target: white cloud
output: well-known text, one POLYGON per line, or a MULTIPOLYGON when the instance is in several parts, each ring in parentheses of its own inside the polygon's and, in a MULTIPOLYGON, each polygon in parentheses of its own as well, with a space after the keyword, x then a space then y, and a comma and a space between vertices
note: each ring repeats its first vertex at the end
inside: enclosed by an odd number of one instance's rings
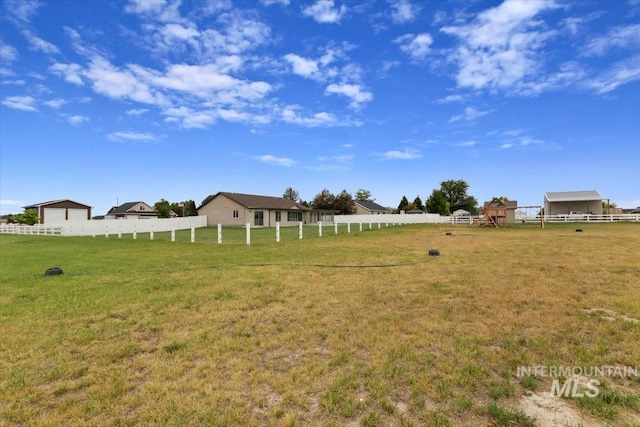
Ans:
POLYGON ((453 144, 451 145, 458 147, 471 147, 477 145, 477 141, 471 140, 467 141, 464 141, 453 144))
POLYGON ((182 19, 178 10, 182 0, 129 0, 129 4, 125 8, 126 13, 138 14, 153 18, 162 22, 180 22, 182 19))
POLYGON ((296 163, 291 159, 287 158, 279 158, 272 155, 265 155, 258 157, 258 160, 265 163, 288 167, 292 166, 292 165, 296 163))
POLYGON ((616 62, 610 69, 602 73, 596 77, 588 80, 584 83, 586 87, 595 90, 596 93, 601 94, 605 94, 610 92, 622 85, 635 81, 640 80, 640 55, 636 55, 629 58, 616 62))
POLYGON ((15 48, 9 45, 2 43, 0 43, 0 59, 1 61, 6 63, 15 61, 19 58, 18 52, 15 48))
POLYGON ((251 14, 243 14, 239 12, 229 12, 221 15, 215 20, 219 29, 210 28, 201 32, 200 36, 198 49, 202 51, 206 58, 215 59, 220 53, 233 54, 238 54, 255 49, 260 46, 268 42, 270 38, 271 30, 269 26, 261 22, 251 14))
POLYGON ((260 0, 262 4, 266 6, 270 6, 275 4, 279 4, 283 6, 287 6, 290 4, 290 0, 260 0))
POLYGON ((10 17, 15 21, 22 23, 28 23, 31 19, 32 16, 36 14, 42 3, 37 0, 5 0, 5 6, 4 10, 8 12, 10 17))
POLYGON ((422 33, 417 35, 409 34, 396 38, 393 42, 400 45, 400 50, 408 54, 415 60, 423 60, 431 51, 430 47, 433 42, 432 37, 427 33, 422 33))
POLYGON ((90 118, 85 116, 77 115, 65 115, 66 120, 71 124, 75 126, 78 126, 86 122, 90 121, 90 118))
POLYGON ((504 149, 508 149, 513 147, 515 145, 512 143, 504 143, 500 145, 499 148, 504 149))
POLYGON ((212 111, 207 110, 201 111, 196 111, 184 106, 179 107, 172 107, 166 109, 161 113, 169 117, 164 121, 173 123, 178 122, 186 129, 205 129, 207 128, 216 122, 216 114, 212 111))
POLYGON ((81 77, 81 71, 82 67, 78 64, 68 64, 56 63, 49 67, 49 70, 58 75, 64 77, 65 81, 78 85, 83 85, 84 83, 81 77))
POLYGON ((138 141, 155 141, 159 139, 156 136, 150 133, 139 133, 127 131, 118 131, 120 132, 115 132, 107 135, 107 138, 114 141, 121 141, 125 140, 138 141))
POLYGON ((466 107, 463 114, 454 116, 449 120, 449 124, 463 119, 467 121, 472 121, 478 118, 490 113, 490 111, 480 111, 473 107, 466 107))
POLYGON ((36 101, 33 97, 29 96, 11 96, 13 97, 8 97, 3 100, 2 104, 10 108, 25 111, 29 111, 33 112, 38 111, 34 105, 36 101))
POLYGON ((47 54, 56 54, 60 53, 59 49, 54 45, 36 36, 29 31, 25 30, 23 34, 29 43, 31 50, 38 51, 47 54))
POLYGON ((57 109, 64 105, 68 103, 66 100, 59 98, 55 99, 53 99, 48 101, 42 102, 42 104, 51 107, 49 108, 57 109))
POLYGON ((412 21, 416 18, 419 8, 408 0, 399 0, 392 4, 392 21, 396 23, 404 23, 412 21))
POLYGON ((132 109, 126 111, 126 114, 132 116, 138 116, 146 113, 150 110, 146 109, 132 109))
POLYGON ((313 78, 319 74, 319 68, 317 60, 312 60, 304 58, 295 54, 288 54, 284 57, 287 62, 291 64, 293 68, 293 72, 298 75, 309 78, 313 78))
POLYGON ((299 108, 296 106, 288 106, 283 109, 281 113, 281 118, 285 123, 302 125, 310 127, 327 126, 335 126, 340 125, 340 123, 335 115, 327 112, 319 112, 307 117, 300 116, 296 111, 299 108))
POLYGON ((441 31, 459 38, 461 42, 449 59, 458 65, 457 80, 458 86, 493 90, 518 89, 525 83, 538 80, 542 63, 541 52, 547 39, 557 34, 555 31, 544 31, 544 25, 536 16, 543 12, 557 7, 554 0, 520 1, 516 0, 506 0, 500 5, 480 13, 473 22, 466 25, 443 27, 441 31))
POLYGON ((340 94, 346 96, 351 99, 350 107, 357 110, 361 107, 363 103, 371 101, 373 97, 372 93, 364 91, 361 89, 360 85, 342 84, 330 84, 325 90, 325 94, 340 94))
POLYGON ((438 103, 442 103, 440 104, 456 102, 460 102, 464 100, 464 97, 461 95, 449 95, 444 98, 439 99, 434 102, 438 103))
POLYGON ((630 47, 637 48, 640 43, 640 24, 633 24, 635 25, 619 26, 613 28, 604 36, 596 38, 590 41, 586 48, 586 55, 602 56, 617 48, 625 48, 630 47))
POLYGON ((347 8, 343 5, 336 9, 334 0, 317 0, 313 5, 304 7, 302 11, 304 16, 309 16, 319 23, 338 23, 347 12, 347 8))
POLYGON ((422 156, 417 150, 413 149, 406 149, 402 151, 396 150, 392 150, 382 153, 375 154, 377 156, 386 160, 409 160, 416 159, 422 157, 422 156))

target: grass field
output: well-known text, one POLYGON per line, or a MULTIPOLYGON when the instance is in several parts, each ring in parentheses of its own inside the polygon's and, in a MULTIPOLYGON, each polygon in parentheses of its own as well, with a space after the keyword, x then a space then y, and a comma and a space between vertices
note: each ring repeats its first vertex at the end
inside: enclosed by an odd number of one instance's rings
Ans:
MULTIPOLYGON (((416 225, 339 233, 328 227, 321 239, 314 228, 304 229, 309 238, 297 240, 297 229, 283 230, 282 242, 274 243, 274 230, 254 230, 251 247, 244 244, 244 229, 225 230, 225 242, 218 246, 216 229, 198 229, 195 244, 184 231, 173 244, 165 234, 118 238, 0 236, 0 425, 124 426, 129 425, 210 426, 307 425, 417 426, 546 425, 526 412, 522 399, 550 392, 554 377, 516 374, 522 366, 640 366, 640 224, 580 224, 581 234, 575 224, 550 224, 543 231, 532 224, 497 230, 458 226, 416 225), (45 269, 62 266, 64 275, 44 277, 45 269), (428 257, 427 249, 438 248, 440 257, 428 257)), ((601 378, 597 397, 563 397, 560 403, 579 415, 582 425, 640 426, 640 377, 630 375, 601 378)))

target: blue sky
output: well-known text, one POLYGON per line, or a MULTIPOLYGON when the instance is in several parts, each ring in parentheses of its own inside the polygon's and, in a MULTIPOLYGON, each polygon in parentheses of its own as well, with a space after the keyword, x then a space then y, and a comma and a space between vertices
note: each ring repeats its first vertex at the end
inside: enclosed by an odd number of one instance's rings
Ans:
POLYGON ((470 184, 469 193, 481 201, 503 195, 522 204, 541 204, 545 191, 596 190, 623 208, 640 206, 640 0, 429 1, 405 0, 294 0, 200 1, 154 0, 18 1, 0 0, 0 192, 2 214, 21 211, 23 205, 66 198, 93 206, 93 215, 103 214, 118 202, 193 199, 198 205, 207 195, 223 191, 279 196, 291 185, 307 202, 325 188, 334 193, 367 189, 381 205, 397 207, 403 196, 425 198, 446 179, 463 179, 470 184))

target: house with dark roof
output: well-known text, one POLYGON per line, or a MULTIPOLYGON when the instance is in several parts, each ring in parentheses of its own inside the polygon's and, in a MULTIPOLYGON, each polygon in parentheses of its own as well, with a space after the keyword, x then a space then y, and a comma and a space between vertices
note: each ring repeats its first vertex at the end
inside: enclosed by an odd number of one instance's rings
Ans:
POLYGON ((87 205, 67 199, 61 199, 59 200, 55 200, 24 206, 23 209, 28 210, 36 210, 40 224, 56 224, 64 221, 73 220, 87 220, 91 219, 91 206, 87 205))
POLYGON ((603 211, 602 202, 607 199, 594 190, 587 191, 551 192, 544 193, 544 215, 567 215, 574 211, 578 211, 587 214, 602 215, 603 211))
POLYGON ((306 223, 311 223, 311 210, 303 205, 286 198, 226 192, 220 192, 205 200, 204 204, 197 208, 198 215, 207 215, 207 226, 215 226, 219 224, 226 226, 243 226, 248 223, 257 227, 275 227, 278 222, 283 226, 297 225, 301 222, 306 223))
POLYGON ((365 201, 355 200, 356 208, 355 215, 375 215, 388 214, 393 213, 393 211, 378 204, 374 202, 370 201, 365 201))
POLYGON ((111 208, 104 217, 104 219, 134 219, 157 218, 157 214, 154 207, 151 206, 142 201, 138 201, 136 202, 128 202, 111 208))

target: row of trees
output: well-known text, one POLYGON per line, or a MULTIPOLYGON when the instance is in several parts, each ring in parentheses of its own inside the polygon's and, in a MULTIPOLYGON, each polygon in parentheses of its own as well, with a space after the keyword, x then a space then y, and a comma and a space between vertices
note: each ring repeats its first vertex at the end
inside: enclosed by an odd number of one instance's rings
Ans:
MULTIPOLYGON (((404 195, 396 211, 408 211, 416 209, 431 213, 438 213, 442 215, 448 215, 459 209, 467 210, 473 215, 478 214, 478 200, 474 197, 467 194, 469 184, 463 180, 447 180, 440 183, 440 188, 434 189, 424 204, 418 195, 411 204, 404 195)), ((314 209, 322 209, 338 211, 342 214, 351 214, 356 212, 355 201, 365 201, 372 202, 376 200, 371 197, 371 192, 362 188, 356 192, 354 197, 345 190, 337 195, 332 194, 326 188, 317 194, 311 202, 301 200, 298 191, 291 187, 287 187, 282 197, 297 202, 314 209)))
POLYGON ((180 217, 193 216, 198 216, 195 203, 193 200, 189 200, 182 202, 170 202, 162 198, 159 202, 155 203, 154 207, 157 213, 158 218, 169 218, 172 216, 172 212, 180 217))
POLYGON ((404 195, 397 209, 406 211, 418 209, 431 213, 438 213, 444 216, 449 215, 459 209, 463 209, 475 216, 478 212, 478 202, 476 198, 467 194, 469 184, 462 180, 449 180, 441 182, 440 187, 433 190, 427 201, 423 204, 419 196, 414 199, 413 203, 409 203, 408 199, 404 195))

